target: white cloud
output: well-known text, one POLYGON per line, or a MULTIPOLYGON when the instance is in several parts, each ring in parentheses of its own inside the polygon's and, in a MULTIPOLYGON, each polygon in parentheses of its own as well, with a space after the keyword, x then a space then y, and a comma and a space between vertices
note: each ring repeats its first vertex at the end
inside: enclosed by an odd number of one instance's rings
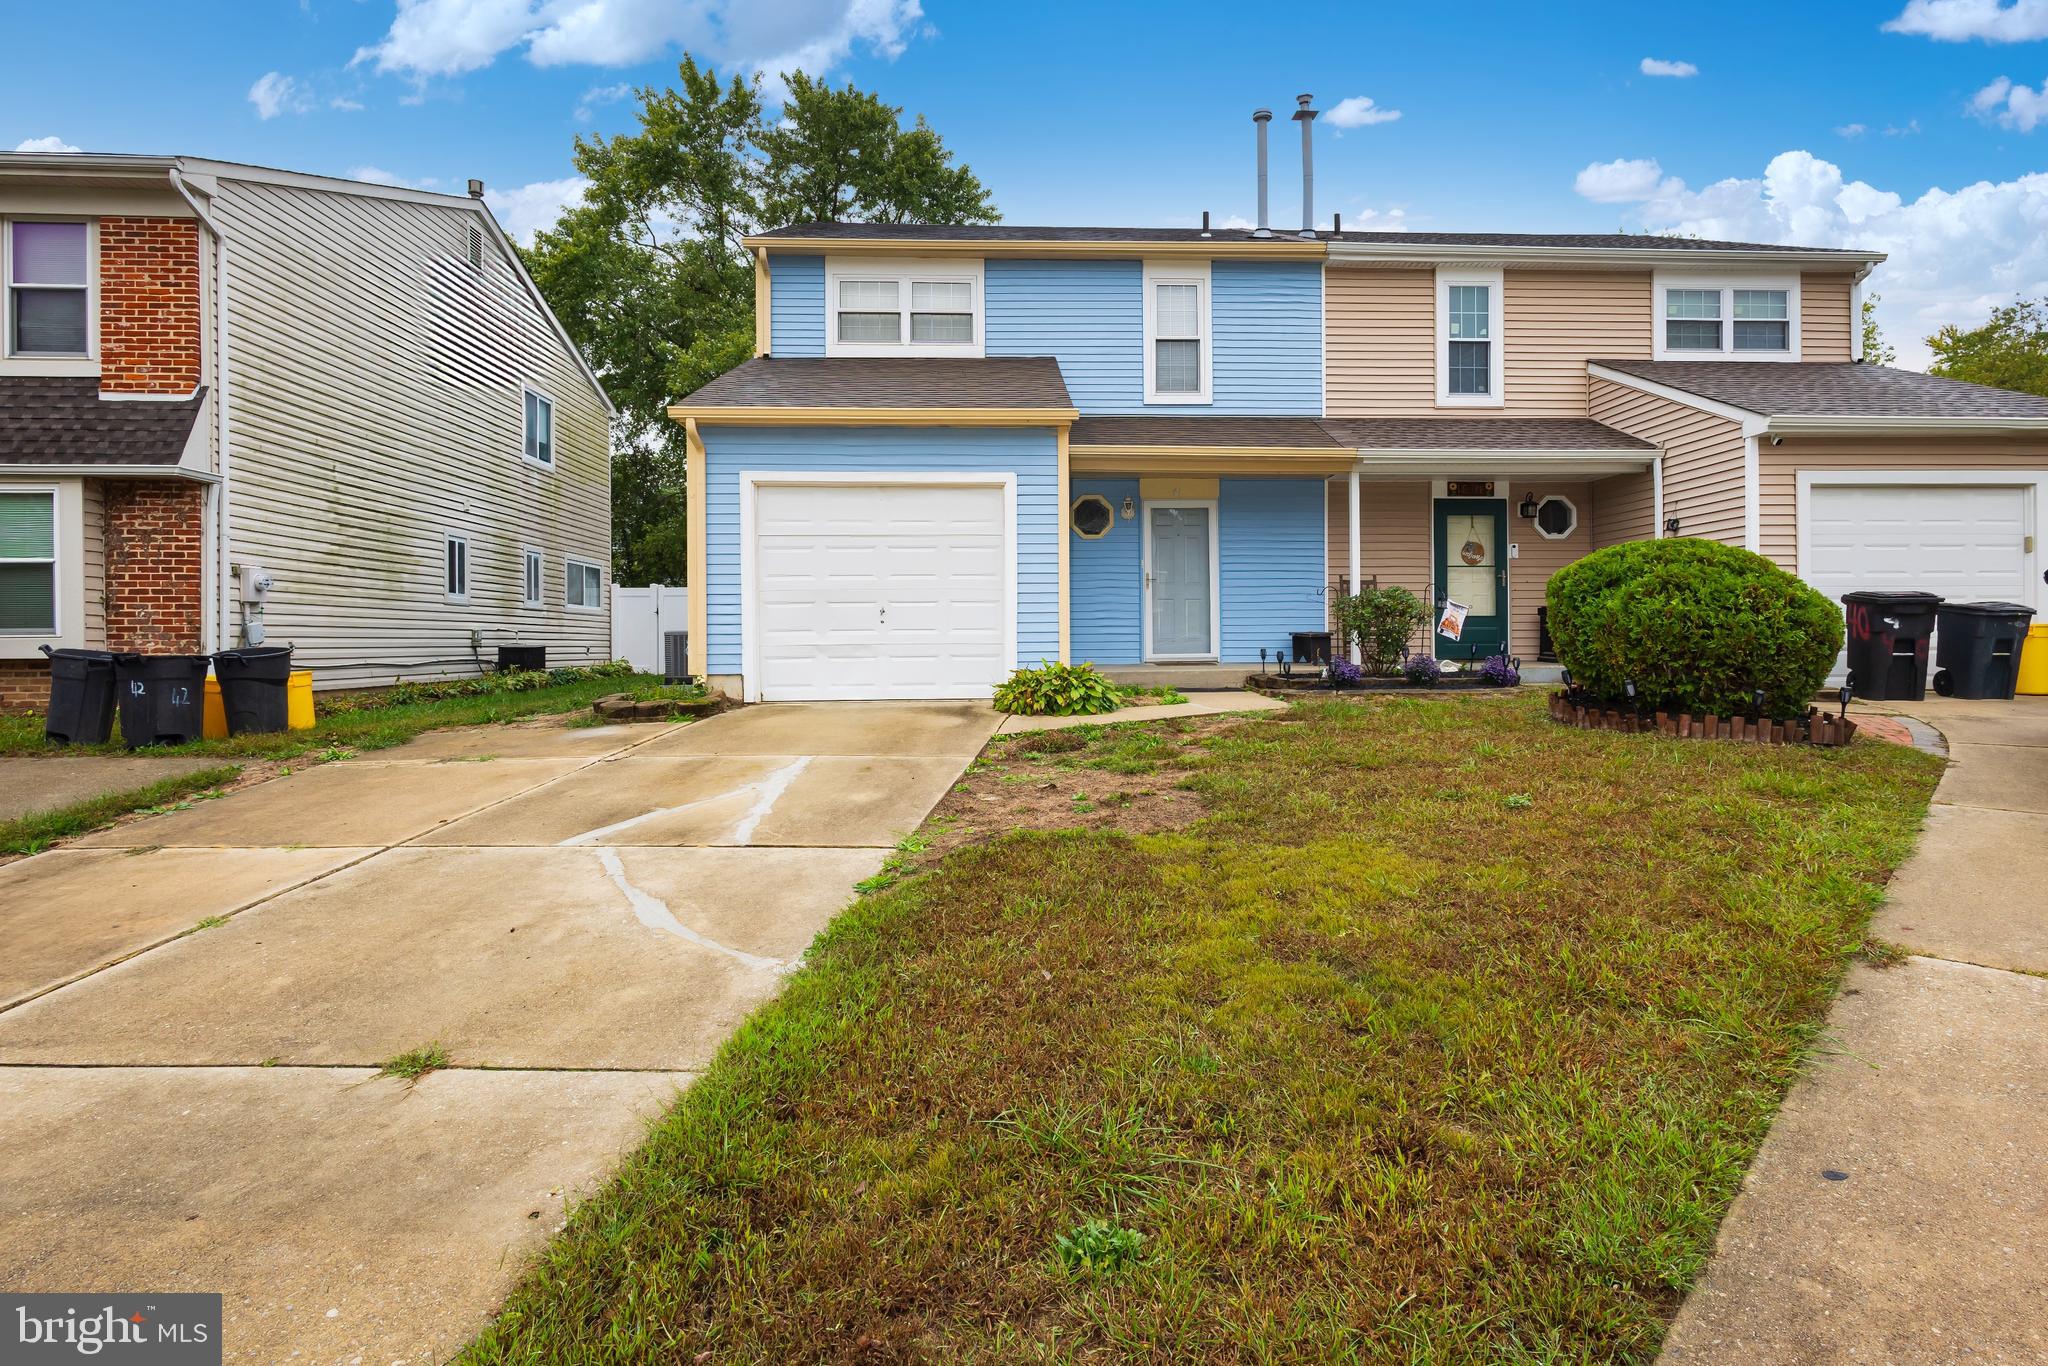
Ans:
POLYGON ((437 177, 408 178, 372 165, 357 165, 349 168, 344 174, 348 179, 402 188, 423 189, 433 189, 441 183, 437 177))
POLYGON ((1667 60, 1648 57, 1643 57, 1638 67, 1643 75, 1654 77, 1687 78, 1696 76, 1699 69, 1693 62, 1678 60, 1667 60))
POLYGON ((1353 96, 1341 100, 1322 117, 1337 130, 1346 130, 1392 122, 1402 117, 1402 111, 1378 106, 1372 98, 1364 96, 1353 96))
POLYGON ((508 234, 522 244, 530 244, 538 231, 553 227, 565 208, 580 201, 590 182, 579 175, 562 179, 538 182, 505 190, 491 190, 486 192, 486 202, 508 234))
POLYGON ((83 150, 53 135, 45 137, 27 139, 16 145, 14 151, 23 152, 57 154, 76 153, 83 150))
POLYGON ((582 95, 574 112, 576 119, 587 121, 592 118, 594 108, 599 105, 615 103, 631 98, 637 88, 629 81, 616 84, 591 88, 582 95))
POLYGON ((2031 132, 2039 124, 2048 120, 2048 81, 2038 90, 2000 76, 1978 91, 1971 101, 1970 111, 1978 116, 2021 132, 2031 132))
POLYGON ((802 0, 774 5, 755 0, 399 0, 398 13, 383 39, 356 52, 350 64, 370 63, 378 72, 402 74, 416 81, 460 75, 488 66, 502 53, 519 50, 536 66, 576 65, 623 66, 650 59, 676 48, 688 48, 721 64, 740 66, 772 78, 800 67, 814 76, 834 68, 859 47, 893 60, 912 38, 928 34, 919 0, 802 0))
POLYGON ((1882 26, 1885 31, 1926 37, 1945 42, 1962 42, 1975 39, 1990 43, 2020 43, 2048 37, 2048 0, 1915 0, 1909 0, 1900 14, 1882 26))
POLYGON ((1853 122, 1835 128, 1836 134, 1841 137, 1850 139, 1859 138, 1865 135, 1868 130, 1867 125, 1859 122, 1853 122))
POLYGON ((266 121, 284 113, 298 114, 306 112, 313 107, 314 101, 310 90, 295 78, 272 70, 259 78, 249 89, 247 97, 255 107, 259 118, 266 121))
POLYGON ((1575 176, 1574 190, 1582 196, 1597 203, 1625 203, 1646 200, 1654 192, 1663 176, 1660 164, 1653 158, 1641 159, 1618 159, 1611 162, 1589 164, 1575 176))
POLYGON ((361 102, 345 96, 335 96, 329 102, 329 107, 335 110, 343 112, 359 112, 365 107, 361 102))
POLYGON ((2048 294, 2048 173, 2030 173, 2002 182, 1979 181, 1952 191, 1933 187, 1912 198, 1844 177, 1839 167, 1800 149, 1773 157, 1759 178, 1728 178, 1694 191, 1677 177, 1665 177, 1636 201, 1641 226, 1656 232, 1691 234, 1702 238, 1822 246, 1857 246, 1889 253, 1865 288, 1883 295, 1880 319, 1904 364, 1924 365, 1930 357, 1922 339, 1945 323, 1976 324, 1996 305, 2020 295, 2048 294))

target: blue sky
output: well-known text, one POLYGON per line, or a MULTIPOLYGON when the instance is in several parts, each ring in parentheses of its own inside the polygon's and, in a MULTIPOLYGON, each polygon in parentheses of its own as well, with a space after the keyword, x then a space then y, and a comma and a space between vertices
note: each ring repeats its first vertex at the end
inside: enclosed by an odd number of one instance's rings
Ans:
POLYGON ((1656 229, 1773 240, 1869 244, 1895 253, 1877 280, 1890 330, 1910 361, 1925 357, 1913 339, 1943 320, 1970 321, 2013 293, 2048 293, 2048 175, 2039 174, 2048 122, 2048 0, 1896 0, 1870 5, 1465 4, 1447 28, 1442 7, 1421 5, 979 4, 942 0, 284 0, 168 4, 137 2, 23 7, 7 21, 16 59, 0 92, 0 145, 177 152, 450 188, 480 175, 507 225, 525 234, 574 192, 571 138, 632 127, 629 86, 667 80, 685 46, 727 70, 827 69, 928 118, 989 185, 1010 222, 1172 223, 1253 213, 1251 108, 1275 108, 1274 219, 1287 226, 1298 219, 1298 142, 1286 117, 1299 91, 1317 95, 1318 216, 1341 211, 1348 227, 1546 230, 1656 229), (79 42, 81 13, 119 44, 79 42))

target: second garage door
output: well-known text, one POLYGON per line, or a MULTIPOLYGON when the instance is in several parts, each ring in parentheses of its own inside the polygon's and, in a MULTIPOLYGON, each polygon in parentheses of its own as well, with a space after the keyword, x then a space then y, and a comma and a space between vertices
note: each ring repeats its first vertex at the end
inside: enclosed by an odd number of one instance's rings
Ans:
POLYGON ((1006 490, 1000 485, 827 485, 763 483, 755 489, 752 623, 759 701, 987 697, 1011 669, 1011 581, 1006 490))

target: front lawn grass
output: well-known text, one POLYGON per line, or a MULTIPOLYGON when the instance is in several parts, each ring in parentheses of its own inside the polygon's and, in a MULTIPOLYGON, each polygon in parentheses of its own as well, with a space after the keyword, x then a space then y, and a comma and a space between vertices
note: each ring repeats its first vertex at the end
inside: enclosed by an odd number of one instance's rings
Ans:
MULTIPOLYGON (((1875 742, 1828 751, 1576 732, 1550 723, 1537 696, 1323 703, 1259 717, 1206 737, 1160 772, 1207 804, 1188 828, 1138 837, 1092 829, 1017 833, 959 849, 864 896, 823 934, 780 998, 756 1014, 607 1185, 579 1206, 465 1361, 886 1360, 1648 1361, 1802 1058, 1890 872, 1907 856, 1940 768, 1929 756, 1875 742)), ((1068 766, 1166 761, 1113 725, 1039 758, 1068 766)))
POLYGON ((128 814, 175 803, 196 796, 218 795, 216 790, 237 777, 241 769, 234 765, 220 765, 168 778, 129 791, 100 796, 66 806, 0 821, 0 855, 23 855, 37 853, 62 839, 92 832, 128 814))

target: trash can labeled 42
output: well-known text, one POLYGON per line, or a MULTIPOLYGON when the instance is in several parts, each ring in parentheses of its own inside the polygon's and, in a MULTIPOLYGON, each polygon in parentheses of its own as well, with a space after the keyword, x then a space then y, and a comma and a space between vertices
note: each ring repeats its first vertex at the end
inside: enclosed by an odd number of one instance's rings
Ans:
POLYGON ((114 655, 115 679, 123 741, 130 749, 149 745, 186 743, 202 735, 204 686, 209 659, 206 655, 145 655, 126 653, 114 655))

